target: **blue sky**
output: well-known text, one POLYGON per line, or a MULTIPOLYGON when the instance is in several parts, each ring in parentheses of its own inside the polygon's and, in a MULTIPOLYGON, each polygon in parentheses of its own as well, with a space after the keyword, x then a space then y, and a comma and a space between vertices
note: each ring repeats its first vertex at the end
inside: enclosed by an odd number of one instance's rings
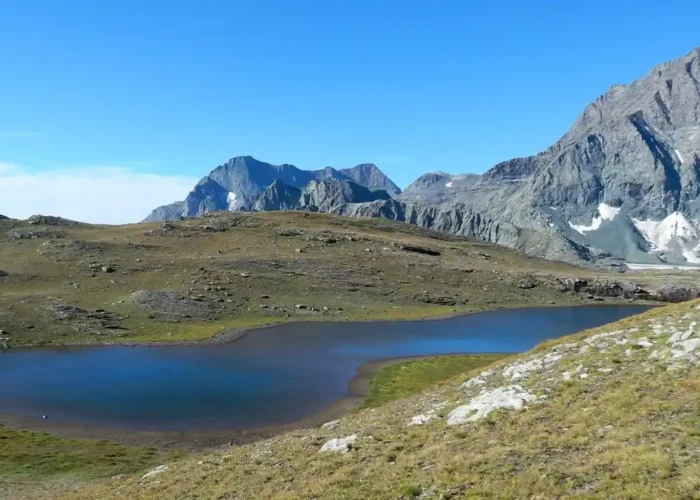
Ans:
MULTIPOLYGON (((12 197, 0 194, 0 213, 11 212, 24 202, 24 211, 57 210, 72 214, 82 209, 70 194, 74 206, 51 205, 36 193, 27 202, 31 185, 51 179, 55 187, 76 178, 88 190, 92 177, 129 176, 128 182, 142 182, 138 192, 160 203, 183 197, 193 181, 231 157, 248 154, 272 163, 293 163, 301 168, 346 167, 363 162, 375 162, 403 187, 425 171, 480 172, 505 159, 537 153, 559 139, 586 105, 613 84, 629 82, 646 74, 655 64, 684 55, 700 43, 695 23, 700 17, 700 2, 678 1, 672 10, 649 0, 568 2, 552 1, 437 2, 340 0, 312 1, 74 1, 2 0, 0 40, 0 183, 15 188, 12 197)), ((131 204, 133 215, 109 218, 90 210, 99 220, 131 220, 142 207, 131 204)))

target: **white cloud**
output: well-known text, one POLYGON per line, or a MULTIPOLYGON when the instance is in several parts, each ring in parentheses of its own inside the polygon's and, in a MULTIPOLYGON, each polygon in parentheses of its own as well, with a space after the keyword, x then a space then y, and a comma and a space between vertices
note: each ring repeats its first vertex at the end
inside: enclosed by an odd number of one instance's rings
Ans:
POLYGON ((183 199, 197 182, 197 178, 140 173, 123 167, 109 167, 75 168, 41 172, 30 172, 13 165, 0 162, 0 214, 10 217, 23 219, 35 214, 55 215, 86 222, 112 224, 130 223, 142 221, 155 207, 183 199))

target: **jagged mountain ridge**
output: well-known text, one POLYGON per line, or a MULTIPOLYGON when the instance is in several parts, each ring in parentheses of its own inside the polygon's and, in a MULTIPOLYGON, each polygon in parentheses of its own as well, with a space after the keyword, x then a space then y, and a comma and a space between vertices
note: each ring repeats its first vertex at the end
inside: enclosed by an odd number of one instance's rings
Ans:
POLYGON ((220 210, 251 210, 258 200, 275 181, 279 180, 286 186, 300 189, 305 187, 315 180, 326 180, 351 181, 372 190, 384 190, 395 195, 402 191, 373 164, 361 164, 352 168, 337 170, 329 167, 316 171, 306 171, 289 164, 273 165, 255 159, 249 156, 242 156, 233 158, 215 169, 197 184, 184 201, 156 208, 145 221, 171 220, 179 217, 196 216, 208 212, 220 210))
MULTIPOLYGON (((453 175, 437 172, 424 175, 402 192, 389 189, 394 198, 357 202, 337 200, 324 206, 323 210, 350 216, 385 217, 512 247, 530 254, 568 261, 613 259, 645 263, 700 263, 700 47, 679 59, 656 66, 647 76, 628 85, 615 85, 586 108, 567 133, 552 146, 537 155, 503 161, 481 175, 453 175)), ((184 203, 158 208, 148 219, 157 221, 174 213, 193 216, 207 211, 254 207, 257 200, 278 177, 286 185, 301 189, 314 180, 354 180, 373 190, 395 185, 373 166, 357 166, 352 172, 329 169, 310 173, 285 165, 276 167, 245 157, 218 168, 202 181, 184 203), (235 179, 261 178, 241 187, 221 176, 236 170, 229 164, 258 162, 235 179)), ((277 206, 275 200, 266 200, 258 209, 277 206)))

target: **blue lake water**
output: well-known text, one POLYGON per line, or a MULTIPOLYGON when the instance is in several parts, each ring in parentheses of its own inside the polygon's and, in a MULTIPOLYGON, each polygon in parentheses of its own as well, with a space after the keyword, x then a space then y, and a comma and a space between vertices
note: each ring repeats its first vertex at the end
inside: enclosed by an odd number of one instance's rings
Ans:
POLYGON ((513 353, 526 351, 540 342, 611 322, 647 310, 647 306, 592 306, 501 310, 433 321, 356 323, 302 323, 282 325, 254 332, 235 342, 223 344, 153 347, 84 347, 16 349, 0 353, 0 413, 37 417, 47 415, 54 421, 139 429, 196 429, 219 428, 244 429, 291 422, 308 417, 348 394, 348 384, 361 364, 381 359, 408 356, 459 353, 513 353))

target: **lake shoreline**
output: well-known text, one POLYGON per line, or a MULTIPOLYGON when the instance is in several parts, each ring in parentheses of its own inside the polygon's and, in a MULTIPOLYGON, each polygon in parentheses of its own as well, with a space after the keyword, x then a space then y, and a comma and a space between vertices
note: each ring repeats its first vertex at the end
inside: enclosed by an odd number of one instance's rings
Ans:
POLYGON ((251 429, 221 429, 199 430, 192 429, 172 430, 152 430, 102 427, 86 424, 52 421, 49 415, 47 419, 11 414, 0 413, 0 424, 14 429, 43 432, 71 439, 84 439, 107 440, 131 446, 146 446, 166 450, 181 450, 191 452, 210 450, 235 445, 247 444, 297 430, 319 427, 325 423, 338 419, 360 408, 370 393, 372 379, 384 368, 405 362, 423 359, 456 356, 466 356, 481 353, 453 353, 442 355, 421 355, 397 357, 371 361, 359 366, 354 377, 348 383, 348 394, 332 403, 323 409, 299 421, 251 429))
POLYGON ((613 299, 603 302, 593 302, 575 303, 518 305, 469 310, 414 318, 370 319, 358 319, 336 320, 329 318, 305 320, 296 318, 288 321, 279 321, 262 324, 228 328, 224 327, 220 332, 206 338, 194 340, 172 341, 137 341, 92 343, 78 342, 62 342, 46 344, 21 344, 11 345, 9 349, 77 347, 163 347, 225 344, 235 342, 253 333, 271 328, 287 325, 294 325, 319 323, 336 324, 359 323, 391 323, 424 322, 447 320, 470 315, 503 310, 524 310, 567 307, 585 307, 646 306, 659 307, 664 305, 654 301, 619 299, 613 299))
MULTIPOLYGON (((194 451, 248 443, 301 429, 318 427, 329 421, 338 419, 361 407, 369 393, 372 380, 382 368, 410 360, 460 355, 483 354, 482 351, 460 352, 392 357, 375 360, 358 365, 353 376, 346 385, 346 394, 324 408, 304 418, 279 424, 245 429, 225 428, 204 429, 200 428, 184 428, 175 430, 163 429, 144 429, 124 427, 108 428, 93 424, 87 424, 53 421, 50 414, 46 418, 25 416, 14 414, 0 413, 0 424, 13 428, 46 432, 69 438, 81 438, 113 441, 128 445, 150 446, 161 449, 174 449, 194 451)), ((445 319, 474 314, 475 313, 444 315, 439 319, 445 319)), ((536 307, 525 308, 500 308, 500 310, 532 310, 536 307)), ((593 307, 620 306, 620 304, 604 304, 588 305, 593 307)), ((408 320, 419 322, 436 320, 439 318, 427 318, 418 320, 408 320)), ((79 347, 124 347, 123 345, 103 346, 87 346, 83 345, 79 347)), ((636 303, 622 306, 639 306, 644 304, 636 303)), ((262 328, 250 328, 251 332, 262 328)), ((242 334, 234 340, 243 338, 242 334)), ((267 325, 261 329, 272 327, 267 325)))

